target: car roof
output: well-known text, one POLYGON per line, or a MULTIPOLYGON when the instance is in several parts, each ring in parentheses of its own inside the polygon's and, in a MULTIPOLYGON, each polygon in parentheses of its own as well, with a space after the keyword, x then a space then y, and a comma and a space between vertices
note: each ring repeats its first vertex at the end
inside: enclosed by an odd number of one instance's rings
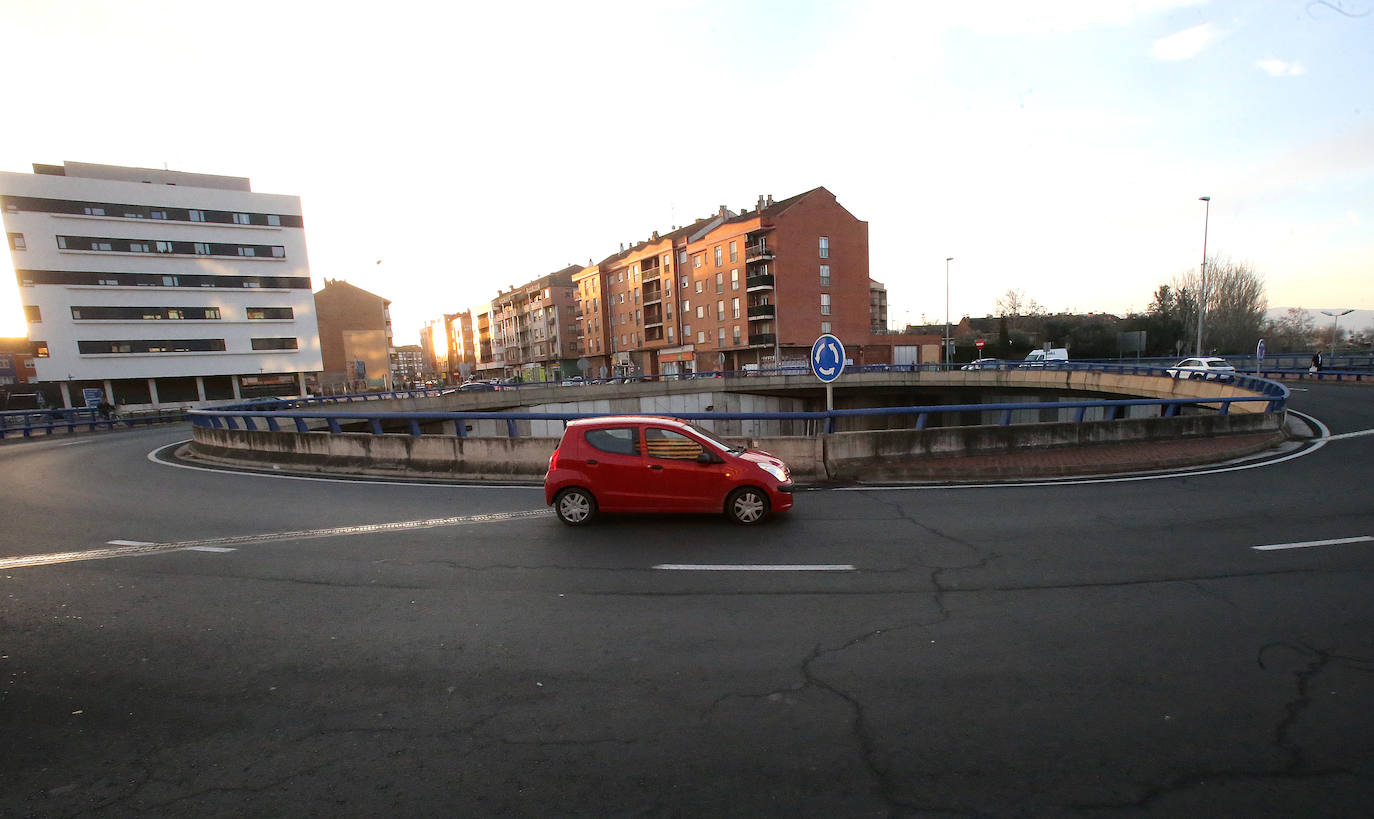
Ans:
POLYGON ((689 426, 686 422, 668 416, 646 415, 618 415, 576 419, 567 422, 567 428, 599 427, 610 426, 622 426, 627 424, 648 423, 654 423, 685 428, 689 426))

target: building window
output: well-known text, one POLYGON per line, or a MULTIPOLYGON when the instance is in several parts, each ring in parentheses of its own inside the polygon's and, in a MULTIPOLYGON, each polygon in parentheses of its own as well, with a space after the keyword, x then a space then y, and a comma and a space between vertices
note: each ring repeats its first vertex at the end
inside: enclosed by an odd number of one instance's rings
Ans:
POLYGON ((269 214, 266 218, 267 224, 270 226, 279 227, 281 224, 280 216, 275 214, 269 214))
POLYGON ((704 282, 700 280, 695 282, 695 290, 698 294, 704 292, 704 282))
POLYGON ((830 278, 830 267, 828 264, 820 265, 820 282, 821 286, 826 287, 830 286, 831 283, 830 278))
POLYGON ((31 323, 42 323, 40 307, 35 305, 25 305, 24 310, 26 322, 31 323))
POLYGON ((252 224, 248 213, 233 213, 232 215, 233 223, 240 225, 247 225, 252 224))
POLYGON ((697 343, 705 344, 705 331, 697 331, 697 343))
POLYGON ((9 245, 12 250, 21 251, 26 250, 26 242, 23 233, 7 233, 9 245))
POLYGON ((819 237, 819 254, 820 258, 829 258, 829 252, 830 246, 828 237, 821 236, 823 237, 819 237))
POLYGON ((716 292, 718 293, 722 293, 724 288, 723 285, 723 273, 717 273, 715 278, 716 292))
POLYGON ((739 273, 738 269, 732 269, 731 274, 731 290, 739 290, 739 273))
POLYGON ((737 244, 736 240, 729 243, 729 252, 730 262, 734 263, 738 261, 737 244))
POLYGON ((704 259, 704 254, 698 254, 693 257, 693 264, 694 268, 698 268, 702 267, 704 259))
POLYGON ((194 222, 202 222, 206 221, 204 212, 200 210, 188 210, 188 220, 194 222))
POLYGON ((672 326, 668 326, 667 331, 667 340, 670 342, 674 341, 674 329, 672 326))
POLYGON ((246 308, 246 319, 253 320, 294 319, 294 311, 292 307, 250 307, 246 308))
POLYGON ((298 349, 298 339, 294 338, 252 338, 251 343, 253 350, 293 350, 298 349))
POLYGON ((198 242, 194 244, 194 254, 199 255, 210 255, 211 252, 209 243, 198 242))
POLYGON ((732 318, 738 319, 740 316, 740 305, 739 298, 735 297, 737 298, 732 299, 732 318))
POLYGON ((714 247, 714 263, 716 267, 720 267, 723 263, 722 258, 722 247, 718 245, 714 247))
POLYGON ((831 334, 831 322, 825 321, 821 323, 821 334, 831 334))
POLYGON ((699 319, 705 319, 705 305, 698 305, 696 312, 696 317, 699 319))
POLYGON ((44 341, 35 340, 31 342, 34 358, 46 358, 50 357, 48 343, 44 341))
POLYGON ((821 302, 820 309, 821 315, 831 315, 831 299, 830 294, 821 294, 821 302))
POLYGON ((83 212, 85 215, 100 216, 104 216, 106 212, 103 207, 88 206, 83 208, 83 212))
POLYGON ((718 330, 718 336, 717 343, 719 347, 724 347, 726 342, 725 343, 725 339, 726 331, 724 327, 720 327, 718 330))
POLYGON ((723 321, 725 317, 724 304, 724 300, 717 300, 717 321, 723 321))
POLYGON ((689 286, 688 277, 684 275, 681 277, 680 288, 682 290, 687 290, 689 286))
POLYGON ((683 329, 683 338, 689 338, 691 334, 691 324, 684 324, 683 329))
POLYGON ((732 327, 732 340, 734 345, 739 345, 741 342, 741 330, 740 326, 736 325, 732 327))

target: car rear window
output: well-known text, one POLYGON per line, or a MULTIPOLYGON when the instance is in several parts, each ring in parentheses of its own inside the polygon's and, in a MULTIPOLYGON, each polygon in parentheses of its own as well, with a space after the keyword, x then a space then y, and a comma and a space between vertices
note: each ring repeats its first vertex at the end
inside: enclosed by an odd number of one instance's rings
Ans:
POLYGON ((599 451, 616 454, 636 455, 640 454, 638 427, 616 427, 588 430, 585 435, 585 439, 590 446, 599 451))

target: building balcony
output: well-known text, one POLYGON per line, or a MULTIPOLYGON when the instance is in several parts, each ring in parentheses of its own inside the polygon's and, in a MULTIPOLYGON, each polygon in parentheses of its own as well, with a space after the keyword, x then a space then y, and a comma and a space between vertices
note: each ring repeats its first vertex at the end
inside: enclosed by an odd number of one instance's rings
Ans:
POLYGON ((748 320, 761 320, 774 318, 776 314, 776 310, 775 305, 769 304, 753 305, 748 307, 748 320))
POLYGON ((749 292, 774 289, 774 276, 771 274, 760 274, 746 277, 746 291, 749 292))
POLYGON ((747 245, 745 249, 745 259, 746 263, 770 260, 774 258, 774 253, 770 247, 759 245, 747 245))
POLYGON ((774 346, 776 343, 776 334, 769 333, 767 334, 755 334, 751 333, 748 337, 748 342, 749 346, 774 346))

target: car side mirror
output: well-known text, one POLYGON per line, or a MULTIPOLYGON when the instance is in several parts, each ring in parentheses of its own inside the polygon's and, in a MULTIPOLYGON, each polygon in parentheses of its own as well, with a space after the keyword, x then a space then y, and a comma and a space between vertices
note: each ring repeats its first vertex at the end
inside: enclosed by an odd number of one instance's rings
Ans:
POLYGON ((717 461, 716 457, 711 453, 709 451, 703 450, 698 455, 696 459, 699 464, 707 465, 716 463, 717 461))

